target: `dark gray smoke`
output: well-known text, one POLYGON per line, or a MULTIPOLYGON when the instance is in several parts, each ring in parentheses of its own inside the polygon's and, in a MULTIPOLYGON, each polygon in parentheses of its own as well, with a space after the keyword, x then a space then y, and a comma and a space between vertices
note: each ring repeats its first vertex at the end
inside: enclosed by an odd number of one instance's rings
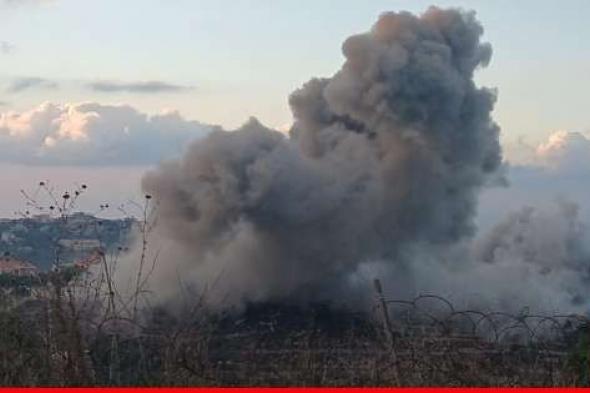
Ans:
POLYGON ((193 144, 182 159, 164 164, 144 177, 143 188, 159 202, 159 226, 171 252, 162 263, 170 266, 169 276, 209 290, 211 302, 234 305, 246 301, 339 299, 347 293, 350 277, 363 262, 379 260, 397 269, 406 250, 417 245, 436 246, 452 244, 474 232, 473 217, 479 189, 494 177, 502 161, 497 128, 490 115, 496 98, 493 91, 475 86, 473 75, 476 69, 487 65, 492 51, 489 45, 480 41, 483 30, 473 13, 452 9, 431 8, 419 17, 406 12, 382 14, 369 32, 350 37, 343 43, 344 65, 332 78, 312 79, 289 97, 295 121, 289 136, 266 128, 253 119, 235 132, 216 130, 207 138, 193 144))

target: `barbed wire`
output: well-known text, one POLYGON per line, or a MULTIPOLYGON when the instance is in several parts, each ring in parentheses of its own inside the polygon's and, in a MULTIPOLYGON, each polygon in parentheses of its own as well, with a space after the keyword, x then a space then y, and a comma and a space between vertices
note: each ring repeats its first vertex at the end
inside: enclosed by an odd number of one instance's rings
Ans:
POLYGON ((517 314, 500 311, 486 311, 471 309, 458 309, 447 299, 439 295, 423 294, 409 300, 385 299, 385 303, 388 307, 392 326, 398 336, 410 336, 415 328, 421 328, 421 336, 454 336, 471 337, 483 340, 488 343, 501 344, 518 344, 555 347, 565 345, 572 336, 582 328, 590 325, 590 318, 584 315, 576 314, 561 314, 549 315, 530 313, 527 307, 517 314))

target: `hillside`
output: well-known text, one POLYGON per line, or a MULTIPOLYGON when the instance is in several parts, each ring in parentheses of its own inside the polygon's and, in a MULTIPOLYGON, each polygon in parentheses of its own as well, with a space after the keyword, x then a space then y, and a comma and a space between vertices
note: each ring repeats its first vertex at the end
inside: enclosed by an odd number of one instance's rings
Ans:
POLYGON ((0 221, 0 253, 33 263, 42 271, 48 271, 58 256, 63 263, 72 262, 87 255, 96 249, 101 248, 109 251, 126 245, 134 223, 133 219, 103 219, 82 213, 76 213, 66 218, 52 218, 45 216, 35 216, 30 218, 6 219, 0 221))

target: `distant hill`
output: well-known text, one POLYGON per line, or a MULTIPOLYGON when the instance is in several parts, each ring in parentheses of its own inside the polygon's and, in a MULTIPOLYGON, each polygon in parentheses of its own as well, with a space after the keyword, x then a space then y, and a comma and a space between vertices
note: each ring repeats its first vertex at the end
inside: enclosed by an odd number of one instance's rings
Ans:
POLYGON ((65 219, 53 218, 46 216, 35 216, 31 218, 9 219, 0 220, 0 255, 11 256, 22 260, 31 262, 41 270, 45 271, 49 270, 58 257, 62 263, 70 263, 85 257, 99 248, 108 252, 128 244, 131 231, 136 221, 128 218, 122 219, 103 219, 82 213, 75 213, 65 219))

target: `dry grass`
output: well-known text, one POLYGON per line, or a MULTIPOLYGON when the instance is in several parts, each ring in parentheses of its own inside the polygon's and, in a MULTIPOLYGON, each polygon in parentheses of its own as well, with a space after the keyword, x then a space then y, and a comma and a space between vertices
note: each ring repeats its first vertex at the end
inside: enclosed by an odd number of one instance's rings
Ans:
MULTIPOLYGON (((588 336, 586 319, 579 317, 516 315, 456 309, 444 299, 434 296, 424 296, 408 301, 392 301, 378 294, 375 313, 360 314, 319 305, 310 305, 304 308, 286 305, 252 305, 239 315, 212 314, 202 307, 202 299, 186 303, 183 311, 168 312, 166 308, 151 307, 145 300, 145 285, 156 261, 146 261, 149 237, 154 225, 152 209, 147 195, 144 205, 138 205, 141 255, 131 297, 122 297, 114 284, 117 256, 104 256, 97 276, 79 275, 60 267, 60 255, 56 252, 55 271, 34 282, 1 281, 0 302, 0 385, 5 386, 478 386, 579 386, 588 384, 588 336)), ((59 199, 43 181, 38 187, 46 191, 52 206, 57 206, 58 217, 66 225, 76 199, 86 187, 81 188, 71 197, 59 199)), ((25 193, 30 207, 42 210, 42 205, 25 193)))
POLYGON ((200 308, 174 316, 159 308, 146 309, 140 321, 112 314, 98 315, 70 294, 75 290, 67 286, 55 286, 50 283, 34 297, 9 302, 5 293, 0 318, 0 384, 4 386, 398 386, 577 386, 586 384, 587 359, 584 351, 586 333, 579 327, 564 327, 564 335, 525 340, 522 331, 503 341, 471 334, 465 324, 440 324, 448 315, 429 323, 415 310, 392 314, 394 357, 380 322, 370 315, 334 310, 324 306, 297 307, 284 305, 253 305, 242 315, 213 315, 200 308))

